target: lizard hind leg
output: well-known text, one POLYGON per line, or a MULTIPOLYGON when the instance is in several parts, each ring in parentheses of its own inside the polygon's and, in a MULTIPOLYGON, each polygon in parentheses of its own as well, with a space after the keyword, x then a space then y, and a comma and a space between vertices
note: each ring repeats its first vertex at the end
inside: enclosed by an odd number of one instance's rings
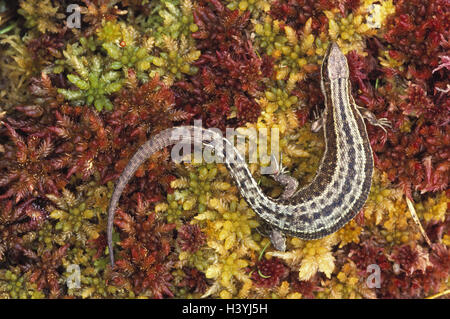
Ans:
POLYGON ((275 249, 276 249, 279 251, 285 252, 286 250, 286 237, 284 233, 278 229, 272 228, 271 232, 270 233, 270 238, 271 242, 275 249))
POLYGON ((273 176, 273 177, 276 181, 283 185, 284 187, 283 193, 281 194, 280 199, 288 199, 292 197, 295 193, 297 189, 299 184, 297 180, 293 177, 287 174, 277 174, 279 175, 273 176))
POLYGON ((295 193, 298 187, 299 183, 295 178, 289 175, 286 169, 282 166, 281 162, 282 158, 279 163, 277 162, 275 158, 274 157, 277 168, 275 173, 271 175, 273 179, 282 185, 283 185, 284 189, 282 195, 281 193, 280 199, 288 199, 292 197, 295 193))
POLYGON ((256 229, 262 236, 269 237, 272 244, 274 248, 278 250, 283 252, 286 251, 286 238, 285 234, 281 231, 268 224, 263 222, 263 224, 257 228, 256 229))

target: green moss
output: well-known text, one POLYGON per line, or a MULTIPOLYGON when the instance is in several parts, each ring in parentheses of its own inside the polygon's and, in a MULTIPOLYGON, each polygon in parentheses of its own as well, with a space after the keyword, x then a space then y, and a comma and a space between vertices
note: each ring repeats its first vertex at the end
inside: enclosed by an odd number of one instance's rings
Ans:
POLYGON ((62 95, 74 105, 92 105, 99 111, 113 109, 111 96, 121 90, 128 76, 129 69, 133 69, 138 79, 144 82, 158 74, 162 77, 167 84, 171 84, 175 80, 181 80, 183 76, 196 74, 199 69, 191 64, 200 57, 200 51, 196 50, 194 39, 190 36, 192 32, 197 31, 198 27, 193 23, 192 6, 189 1, 160 1, 152 4, 154 12, 147 20, 143 20, 143 16, 138 17, 136 28, 122 21, 102 21, 102 25, 93 36, 87 38, 81 37, 78 42, 68 46, 64 52, 65 60, 57 61, 53 69, 54 73, 66 72, 68 81, 76 87, 72 89, 58 89, 58 93, 62 95))
POLYGON ((0 298, 5 299, 11 298, 14 299, 40 299, 45 298, 45 294, 42 291, 38 290, 36 284, 32 284, 26 276, 21 271, 19 267, 11 267, 7 269, 0 269, 0 298))
POLYGON ((118 92, 122 87, 124 79, 122 77, 121 73, 115 70, 121 67, 111 63, 106 65, 101 61, 105 61, 98 55, 91 57, 89 65, 85 65, 85 63, 81 62, 77 64, 77 73, 72 73, 67 75, 68 80, 78 88, 78 90, 64 89, 58 89, 58 93, 62 94, 66 99, 72 102, 76 105, 92 105, 99 111, 105 110, 113 110, 113 105, 108 96, 113 93, 118 92))
POLYGON ((77 244, 77 245, 69 250, 66 258, 64 259, 63 264, 66 270, 62 275, 66 278, 74 274, 72 272, 68 272, 69 266, 72 265, 78 265, 80 272, 80 287, 68 287, 67 292, 68 296, 74 296, 82 298, 110 298, 112 297, 125 298, 129 296, 129 292, 125 289, 109 284, 105 274, 106 266, 109 262, 109 258, 103 258, 95 259, 96 249, 90 249, 82 245, 77 244))
POLYGON ((67 190, 63 189, 61 198, 54 195, 46 195, 56 205, 50 212, 50 218, 55 221, 54 228, 55 241, 59 244, 68 243, 74 243, 80 241, 85 243, 89 240, 98 238, 100 231, 99 224, 106 213, 105 207, 99 203, 98 198, 100 196, 108 200, 111 194, 105 186, 96 186, 89 197, 86 190, 79 190, 76 196, 67 190))
POLYGON ((52 4, 52 1, 48 0, 30 1, 26 1, 22 0, 20 3, 20 8, 16 11, 25 18, 25 27, 31 29, 37 29, 41 33, 45 34, 48 30, 48 32, 56 33, 60 31, 61 26, 58 22, 58 20, 64 18, 64 14, 58 13, 59 7, 52 4))
POLYGON ((266 108, 266 112, 274 112, 279 109, 285 111, 292 107, 295 107, 299 101, 297 96, 288 94, 290 93, 283 87, 272 87, 268 90, 265 91, 265 96, 269 103, 266 108))
POLYGON ((158 46, 161 46, 164 42, 163 37, 166 36, 175 39, 179 39, 183 36, 190 39, 190 34, 197 31, 198 27, 194 22, 192 13, 193 5, 190 0, 160 0, 152 2, 152 14, 145 16, 140 16, 137 20, 143 31, 147 32, 151 30, 152 35, 155 39, 158 46))
POLYGON ((250 11, 252 18, 256 18, 260 17, 263 13, 268 12, 270 9, 270 1, 262 0, 227 0, 226 3, 227 1, 226 7, 231 10, 238 10, 241 12, 250 11))

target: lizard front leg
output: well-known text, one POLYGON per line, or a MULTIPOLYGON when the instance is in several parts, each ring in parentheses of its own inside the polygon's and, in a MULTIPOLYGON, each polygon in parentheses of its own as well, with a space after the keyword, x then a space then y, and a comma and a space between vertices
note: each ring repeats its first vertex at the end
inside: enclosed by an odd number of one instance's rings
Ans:
POLYGON ((315 111, 314 109, 313 112, 314 120, 311 125, 311 130, 313 133, 317 133, 323 128, 324 124, 324 112, 319 112, 318 108, 316 107, 315 111))
MULTIPOLYGON (((366 108, 359 106, 355 104, 356 107, 361 114, 362 117, 368 121, 371 125, 380 127, 383 131, 387 132, 385 128, 392 128, 390 121, 386 118, 376 118, 375 114, 370 111, 366 108)), ((315 119, 312 123, 311 127, 311 131, 315 133, 319 132, 322 129, 324 120, 323 118, 323 114, 321 115, 315 115, 315 119)))
POLYGON ((386 128, 392 128, 391 122, 386 118, 381 118, 377 119, 374 113, 373 113, 366 108, 359 106, 355 104, 359 112, 361 113, 362 117, 366 119, 371 125, 380 127, 384 132, 387 132, 386 128))

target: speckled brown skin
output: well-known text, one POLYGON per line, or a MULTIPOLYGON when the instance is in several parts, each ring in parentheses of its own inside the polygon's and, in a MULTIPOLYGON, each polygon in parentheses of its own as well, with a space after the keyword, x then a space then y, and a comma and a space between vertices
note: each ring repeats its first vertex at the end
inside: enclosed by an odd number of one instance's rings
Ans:
MULTIPOLYGON (((293 179, 284 174, 273 177, 285 185, 286 194, 277 199, 269 198, 264 194, 251 174, 245 161, 234 147, 230 148, 236 157, 236 161, 229 161, 224 156, 224 161, 242 195, 255 212, 275 230, 272 240, 276 249, 284 249, 283 234, 287 234, 307 240, 321 238, 334 232, 342 227, 356 215, 366 202, 371 187, 373 167, 373 157, 364 121, 350 93, 349 73, 347 61, 337 45, 333 43, 328 49, 322 65, 321 78, 322 91, 325 97, 325 108, 323 119, 325 142, 325 152, 316 176, 310 184, 295 191, 297 185, 293 179)), ((114 262, 112 242, 112 232, 114 216, 122 191, 137 169, 150 155, 159 150, 189 137, 192 142, 203 143, 203 140, 196 140, 193 127, 187 126, 163 131, 144 144, 134 155, 117 182, 111 201, 108 213, 108 243, 112 266, 114 262), (186 135, 175 139, 172 135, 175 129, 186 129, 186 135)), ((203 135, 215 136, 211 130, 202 129, 203 135)), ((230 142, 225 139, 221 139, 222 147, 230 142)), ((220 151, 222 157, 226 152, 220 151)))

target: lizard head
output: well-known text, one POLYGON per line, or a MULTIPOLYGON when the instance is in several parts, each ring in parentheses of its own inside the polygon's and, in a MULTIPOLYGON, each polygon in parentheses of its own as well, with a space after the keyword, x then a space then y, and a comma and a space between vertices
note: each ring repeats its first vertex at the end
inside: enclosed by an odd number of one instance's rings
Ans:
POLYGON ((341 78, 349 78, 349 70, 346 57, 342 52, 339 47, 334 41, 329 46, 324 57, 321 70, 321 76, 324 81, 332 81, 341 78))

